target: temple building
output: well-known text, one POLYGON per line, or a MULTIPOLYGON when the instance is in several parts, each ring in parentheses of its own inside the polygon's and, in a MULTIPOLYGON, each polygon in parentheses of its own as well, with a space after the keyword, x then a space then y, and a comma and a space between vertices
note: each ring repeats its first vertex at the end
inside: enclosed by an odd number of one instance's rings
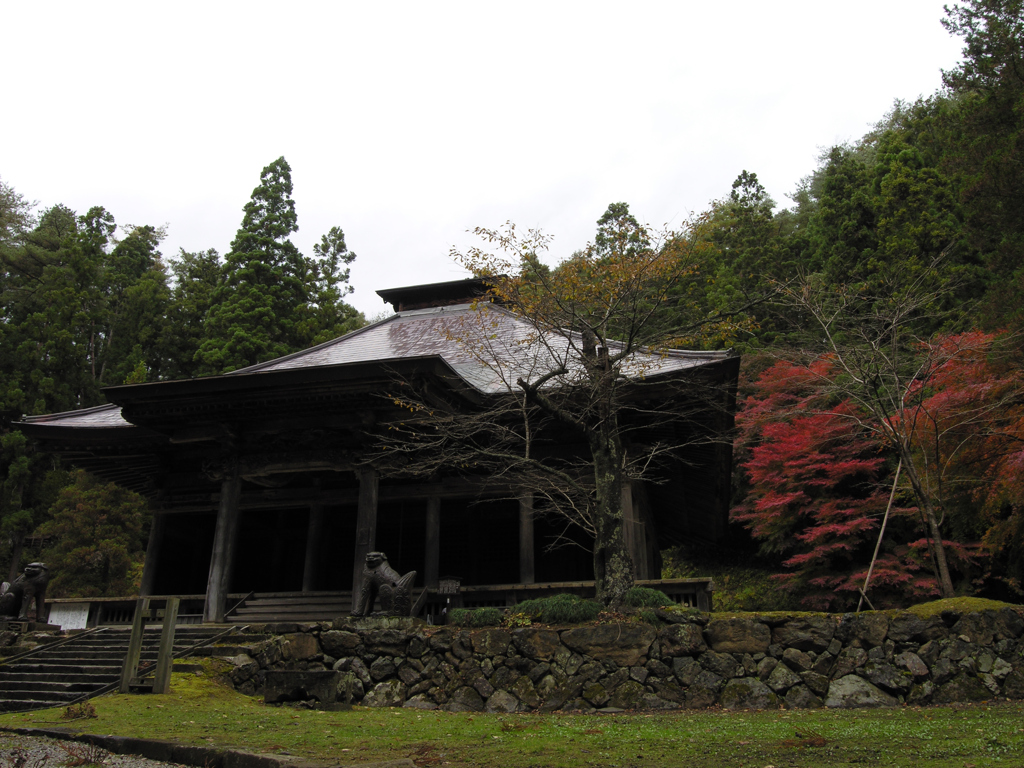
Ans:
MULTIPOLYGON (((18 426, 44 450, 55 452, 72 464, 147 496, 154 512, 141 589, 143 595, 204 595, 203 620, 222 622, 234 595, 340 593, 352 590, 367 551, 384 550, 397 571, 418 571, 416 587, 436 591, 440 578, 456 573, 465 587, 553 585, 593 580, 593 566, 586 533, 535 511, 530 489, 511 489, 489 479, 440 474, 427 478, 409 477, 368 460, 373 432, 396 417, 395 382, 411 382, 445 408, 480 408, 507 391, 508 373, 483 361, 465 337, 486 312, 488 338, 500 340, 511 356, 534 328, 508 310, 479 300, 487 291, 481 281, 472 279, 377 292, 396 310, 393 316, 319 346, 223 375, 105 388, 109 404, 82 410, 27 418, 18 426), (579 545, 550 549, 551 540, 569 537, 579 545)), ((675 544, 714 541, 724 533, 727 520, 732 448, 724 439, 696 447, 656 482, 634 481, 623 491, 627 537, 639 579, 660 578, 660 550, 675 544)), ((739 358, 730 352, 669 352, 651 358, 656 369, 645 371, 646 381, 668 381, 697 371, 720 392, 719 400, 701 416, 703 427, 726 437, 731 431, 739 358)), ((672 431, 655 418, 645 429, 672 431)), ((687 435, 665 434, 662 438, 686 441, 687 435)), ((513 368, 523 361, 505 360, 513 368)))

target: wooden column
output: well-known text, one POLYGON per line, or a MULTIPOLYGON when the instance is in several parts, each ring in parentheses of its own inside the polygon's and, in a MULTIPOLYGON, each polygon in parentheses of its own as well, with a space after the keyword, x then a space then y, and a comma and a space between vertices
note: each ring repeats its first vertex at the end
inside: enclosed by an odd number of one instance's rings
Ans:
POLYGON ((368 469, 358 471, 359 483, 359 490, 352 587, 354 605, 360 585, 362 571, 364 567, 366 554, 375 549, 375 537, 377 518, 379 476, 376 470, 368 469))
POLYGON ((425 565, 424 584, 427 589, 437 589, 439 582, 440 530, 440 507, 441 501, 438 496, 431 496, 427 500, 425 539, 425 565))
POLYGON ((140 590, 140 596, 145 597, 152 595, 155 583, 167 520, 167 514, 157 512, 153 516, 146 552, 140 590))
POLYGON ((226 609, 225 604, 233 570, 239 518, 239 505, 241 482, 239 476, 223 480, 209 573, 204 614, 204 622, 223 623, 226 609))
POLYGON ((519 577, 520 583, 527 584, 535 583, 535 555, 534 532, 534 501, 532 492, 519 497, 519 577))
POLYGON ((623 518, 623 536, 625 545, 630 553, 634 566, 634 577, 641 579, 648 578, 649 566, 648 562, 645 530, 637 512, 634 502, 632 483, 624 481, 621 496, 621 506, 623 518))
POLYGON ((310 507, 302 586, 302 592, 310 592, 314 590, 316 585, 316 575, 319 563, 320 543, 323 527, 323 504, 315 504, 310 507))

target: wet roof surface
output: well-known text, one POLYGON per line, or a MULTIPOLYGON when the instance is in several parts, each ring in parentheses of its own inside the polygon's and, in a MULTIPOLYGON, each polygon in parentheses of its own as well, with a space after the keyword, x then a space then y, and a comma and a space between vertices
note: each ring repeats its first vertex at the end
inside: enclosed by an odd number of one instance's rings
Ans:
MULTIPOLYGON (((578 366, 578 338, 553 332, 541 333, 532 325, 505 309, 487 304, 462 305, 407 311, 317 347, 241 370, 235 373, 255 373, 362 362, 374 362, 433 355, 439 355, 470 384, 481 392, 493 394, 509 390, 518 379, 562 364, 571 371, 578 366)), ((694 367, 726 357, 728 353, 702 353, 672 351, 664 354, 636 354, 622 369, 628 376, 651 375, 694 367)))
MULTIPOLYGON (((552 332, 541 333, 529 323, 503 308, 487 304, 464 304, 451 306, 406 311, 321 345, 230 373, 225 376, 266 374, 281 371, 389 361, 419 357, 440 356, 471 386, 484 394, 498 394, 514 388, 518 377, 529 379, 562 364, 568 372, 567 378, 580 371, 577 336, 552 332)), ((729 352, 693 352, 672 350, 664 353, 636 353, 621 368, 628 376, 649 376, 696 367, 728 357, 729 352)), ((128 427, 132 425, 122 418, 119 406, 109 405, 79 411, 25 418, 29 423, 71 427, 128 427)))
POLYGON ((55 414, 24 417, 22 421, 26 423, 39 424, 53 424, 58 426, 90 428, 127 427, 135 426, 122 418, 120 407, 115 405, 104 405, 91 408, 55 414))

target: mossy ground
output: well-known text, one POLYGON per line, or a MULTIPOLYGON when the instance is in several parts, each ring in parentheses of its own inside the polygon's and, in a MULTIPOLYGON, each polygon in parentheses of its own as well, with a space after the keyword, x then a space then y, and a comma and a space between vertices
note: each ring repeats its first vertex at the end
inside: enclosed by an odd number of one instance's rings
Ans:
POLYGON ((68 727, 80 732, 126 735, 297 756, 327 764, 342 765, 408 757, 421 766, 664 766, 812 768, 820 765, 953 768, 1024 765, 1024 704, 1015 701, 960 707, 844 711, 688 712, 603 714, 531 714, 499 715, 357 708, 350 711, 328 712, 269 706, 216 683, 212 662, 203 676, 174 673, 170 695, 109 695, 93 700, 98 717, 69 722, 61 719, 62 709, 0 716, 0 727, 68 727))

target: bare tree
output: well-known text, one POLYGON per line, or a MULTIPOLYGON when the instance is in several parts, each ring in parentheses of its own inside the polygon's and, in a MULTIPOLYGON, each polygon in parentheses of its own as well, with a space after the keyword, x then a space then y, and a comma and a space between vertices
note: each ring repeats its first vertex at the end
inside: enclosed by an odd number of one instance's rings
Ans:
POLYGON ((728 316, 710 317, 698 299, 702 263, 711 247, 703 233, 704 219, 692 221, 684 230, 658 237, 612 205, 595 242, 551 271, 539 259, 549 240, 534 230, 521 237, 511 224, 500 230, 476 229, 487 246, 497 246, 501 256, 476 248, 453 256, 491 287, 471 311, 450 319, 443 331, 460 352, 455 364, 477 391, 474 407, 447 407, 407 382, 395 389, 393 402, 409 411, 406 419, 390 423, 381 436, 382 453, 390 457, 390 471, 422 475, 463 472, 512 489, 542 495, 549 508, 594 536, 594 566, 599 600, 620 607, 634 579, 634 567, 624 534, 623 488, 631 479, 661 479, 697 445, 731 441, 731 408, 736 366, 729 352, 687 352, 679 348, 713 332, 718 334, 729 328, 728 316))
POLYGON ((943 598, 955 595, 942 534, 947 474, 966 442, 998 428, 998 416, 1008 399, 1019 393, 1008 391, 998 398, 961 403, 955 415, 937 412, 930 404, 933 383, 943 370, 963 359, 986 353, 978 345, 991 345, 991 341, 968 335, 936 341, 935 330, 952 322, 952 312, 945 307, 954 285, 940 256, 926 265, 911 261, 901 265, 893 265, 870 286, 830 286, 812 276, 781 291, 790 306, 811 318, 818 350, 830 358, 837 375, 822 378, 821 385, 839 398, 852 400, 859 407, 852 417, 887 446, 900 461, 903 475, 916 501, 925 529, 936 578, 943 598))

